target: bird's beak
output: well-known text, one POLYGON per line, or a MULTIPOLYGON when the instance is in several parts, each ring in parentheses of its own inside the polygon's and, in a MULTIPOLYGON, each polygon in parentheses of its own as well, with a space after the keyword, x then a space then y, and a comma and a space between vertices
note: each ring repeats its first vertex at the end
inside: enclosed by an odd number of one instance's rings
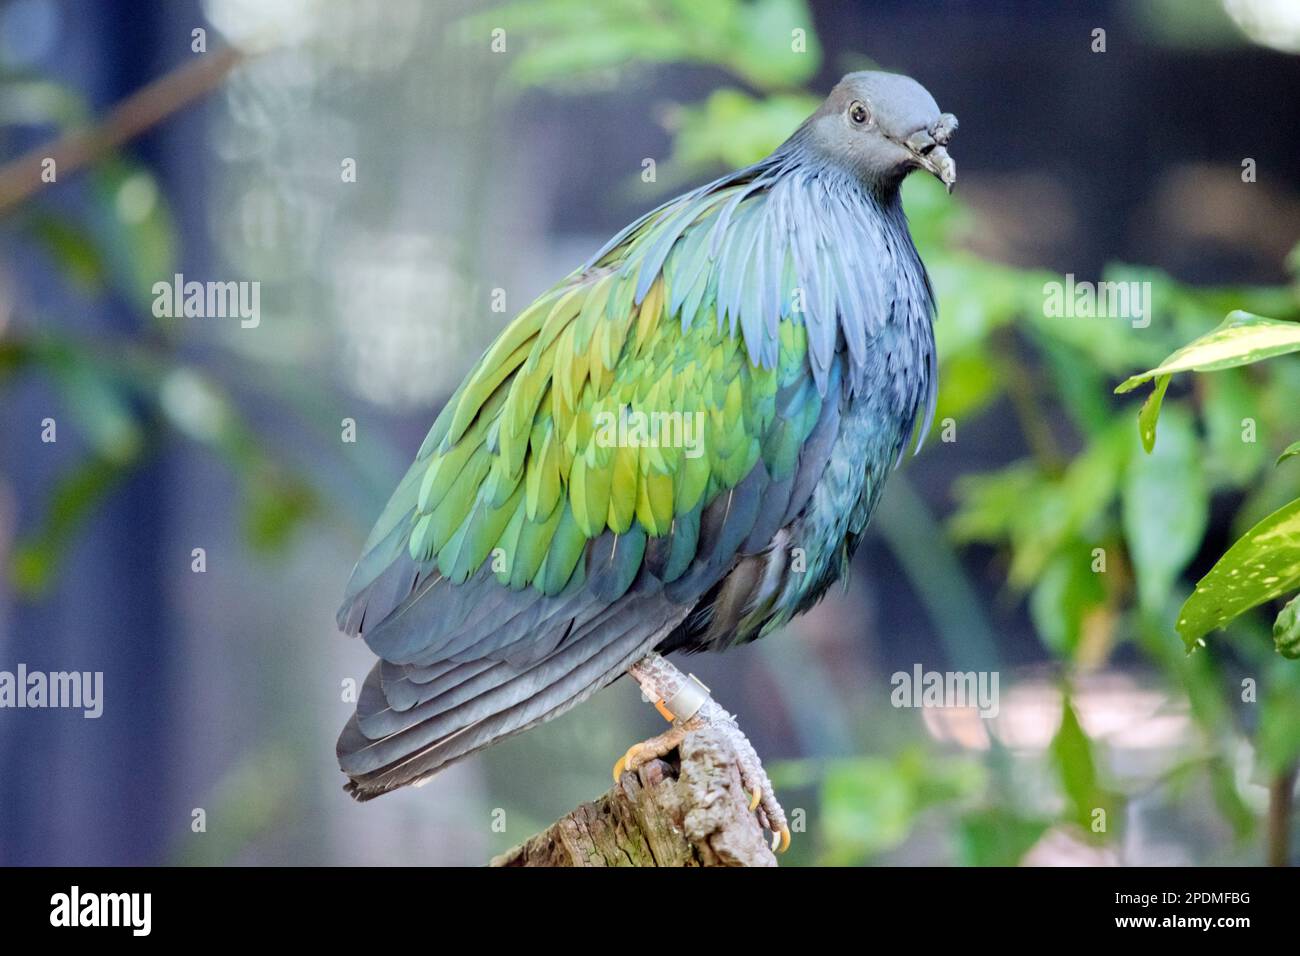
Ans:
POLYGON ((946 187, 948 194, 952 193, 956 179, 956 164, 944 146, 936 146, 923 156, 919 154, 917 158, 922 167, 937 177, 946 187))
POLYGON ((946 148, 958 127, 958 120, 953 114, 943 113, 930 129, 918 131, 905 144, 912 152, 918 165, 936 176, 946 187, 949 195, 953 190, 956 179, 956 165, 946 148))

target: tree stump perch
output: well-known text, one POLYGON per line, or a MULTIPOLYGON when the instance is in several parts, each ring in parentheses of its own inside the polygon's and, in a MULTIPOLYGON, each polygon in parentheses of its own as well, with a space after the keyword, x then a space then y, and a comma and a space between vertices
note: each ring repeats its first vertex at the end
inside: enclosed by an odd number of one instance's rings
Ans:
POLYGON ((688 733, 677 751, 678 760, 652 760, 637 771, 625 773, 617 784, 602 797, 581 805, 541 833, 492 860, 490 866, 616 866, 683 867, 706 866, 776 866, 776 859, 754 813, 749 810, 750 795, 745 792, 732 750, 708 725, 688 733))

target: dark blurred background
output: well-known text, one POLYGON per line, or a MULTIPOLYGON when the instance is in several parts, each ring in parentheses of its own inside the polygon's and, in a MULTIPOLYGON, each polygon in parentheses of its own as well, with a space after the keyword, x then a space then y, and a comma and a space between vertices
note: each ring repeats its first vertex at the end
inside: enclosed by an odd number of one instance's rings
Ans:
MULTIPOLYGON (((955 202, 909 182, 908 212, 939 291, 944 408, 958 429, 897 472, 847 587, 771 640, 687 664, 737 716, 772 771, 786 808, 806 811, 793 863, 1252 863, 1264 859, 1270 791, 1295 755, 1259 756, 1260 714, 1235 691, 1244 675, 1283 687, 1273 737, 1300 739, 1292 675, 1274 678, 1260 624, 1189 666, 1171 626, 1174 608, 1244 520, 1297 486, 1218 437, 1238 407, 1258 408, 1264 449, 1300 437, 1295 369, 1246 378, 1229 397, 1175 386, 1197 446, 1196 533, 1153 602, 1134 598, 1134 512, 1127 450, 1091 478, 1070 463, 1135 436, 1135 404, 1110 397, 1112 386, 1240 307, 1293 318, 1300 214, 1300 6, 1290 0, 1133 0, 1129 2, 652 2, 483 4, 258 0, 159 3, 17 0, 0 5, 0 121, 6 162, 89 123, 147 83, 232 47, 244 57, 213 90, 90 166, 0 210, 0 534, 0 669, 104 671, 104 716, 88 721, 75 711, 0 711, 0 864, 482 863, 606 788, 613 760, 660 721, 622 681, 569 715, 452 768, 422 787, 359 806, 344 795, 332 748, 370 655, 336 631, 332 617, 363 538, 446 397, 505 321, 640 212, 777 142, 845 71, 872 66, 911 74, 961 120, 955 202), (1092 279, 1127 269, 1156 288, 1152 328, 1061 329, 1035 311, 1043 282, 1065 273, 1092 279), (1001 715, 891 708, 889 675, 919 663, 930 669, 999 671, 1001 715), (179 271, 189 279, 260 281, 261 321, 155 318, 150 287, 179 271), (1116 485, 1066 530, 1016 531, 1017 508, 1058 516, 1113 474, 1116 485), (1094 593, 1057 559, 1097 542, 1112 550, 1114 571, 1094 593), (806 52, 789 59, 793 29, 806 30, 806 52), (58 421, 58 442, 41 441, 44 418, 58 421), (1097 806, 1110 813, 1104 832, 1088 827, 1097 806), (506 290, 507 312, 490 309, 494 289, 506 290), (193 548, 205 549, 206 571, 191 571, 193 548)), ((1164 461, 1171 496, 1189 472, 1164 461)))

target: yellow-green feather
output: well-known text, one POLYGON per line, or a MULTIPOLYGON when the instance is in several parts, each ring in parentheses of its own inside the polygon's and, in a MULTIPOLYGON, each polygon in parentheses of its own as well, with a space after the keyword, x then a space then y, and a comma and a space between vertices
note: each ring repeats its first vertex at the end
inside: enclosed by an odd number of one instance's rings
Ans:
POLYGON ((523 311, 487 351, 438 422, 425 447, 428 459, 410 519, 410 551, 418 563, 434 561, 445 576, 462 581, 500 548, 497 580, 510 588, 532 587, 557 595, 581 569, 580 559, 588 543, 608 530, 630 541, 673 534, 665 575, 680 575, 693 556, 701 506, 740 483, 762 456, 774 478, 790 475, 821 405, 815 388, 782 392, 789 407, 778 408, 778 391, 807 375, 807 332, 788 318, 778 325, 779 360, 776 368, 758 368, 706 295, 711 271, 696 259, 708 254, 707 233, 718 205, 686 215, 692 224, 636 304, 637 271, 618 268, 655 248, 664 220, 651 218, 586 274, 574 274, 523 311), (642 447, 619 446, 616 427, 623 411, 647 424, 650 443, 642 447), (684 282, 682 304, 677 314, 667 314, 675 287, 684 282), (684 448, 667 441, 690 438, 684 448))

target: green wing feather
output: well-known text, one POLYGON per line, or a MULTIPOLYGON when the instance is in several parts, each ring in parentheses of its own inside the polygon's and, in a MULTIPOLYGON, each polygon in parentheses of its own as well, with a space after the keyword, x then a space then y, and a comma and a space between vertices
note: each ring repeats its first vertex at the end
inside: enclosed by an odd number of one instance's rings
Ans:
POLYGON ((667 534, 676 520, 738 485, 762 457, 773 480, 788 478, 817 416, 819 401, 804 402, 799 420, 777 420, 777 391, 807 372, 805 328, 786 319, 780 325, 779 365, 771 369, 753 366, 738 336, 717 318, 705 270, 685 256, 669 256, 638 305, 634 301, 638 270, 624 268, 653 246, 664 228, 682 233, 677 246, 701 256, 712 216, 730 194, 722 190, 681 210, 671 207, 651 217, 587 271, 575 273, 537 299, 512 322, 486 352, 437 420, 413 469, 421 477, 405 481, 386 514, 390 530, 396 513, 408 515, 410 558, 460 583, 494 555, 497 581, 514 589, 532 586, 551 596, 566 587, 586 543, 608 530, 623 536, 638 527, 652 538, 667 534), (706 285, 701 295, 687 295, 683 307, 695 307, 689 322, 669 313, 670 289, 679 280, 706 285), (620 444, 614 426, 620 421, 667 425, 668 431, 620 444), (678 215, 695 217, 683 231, 678 215))

